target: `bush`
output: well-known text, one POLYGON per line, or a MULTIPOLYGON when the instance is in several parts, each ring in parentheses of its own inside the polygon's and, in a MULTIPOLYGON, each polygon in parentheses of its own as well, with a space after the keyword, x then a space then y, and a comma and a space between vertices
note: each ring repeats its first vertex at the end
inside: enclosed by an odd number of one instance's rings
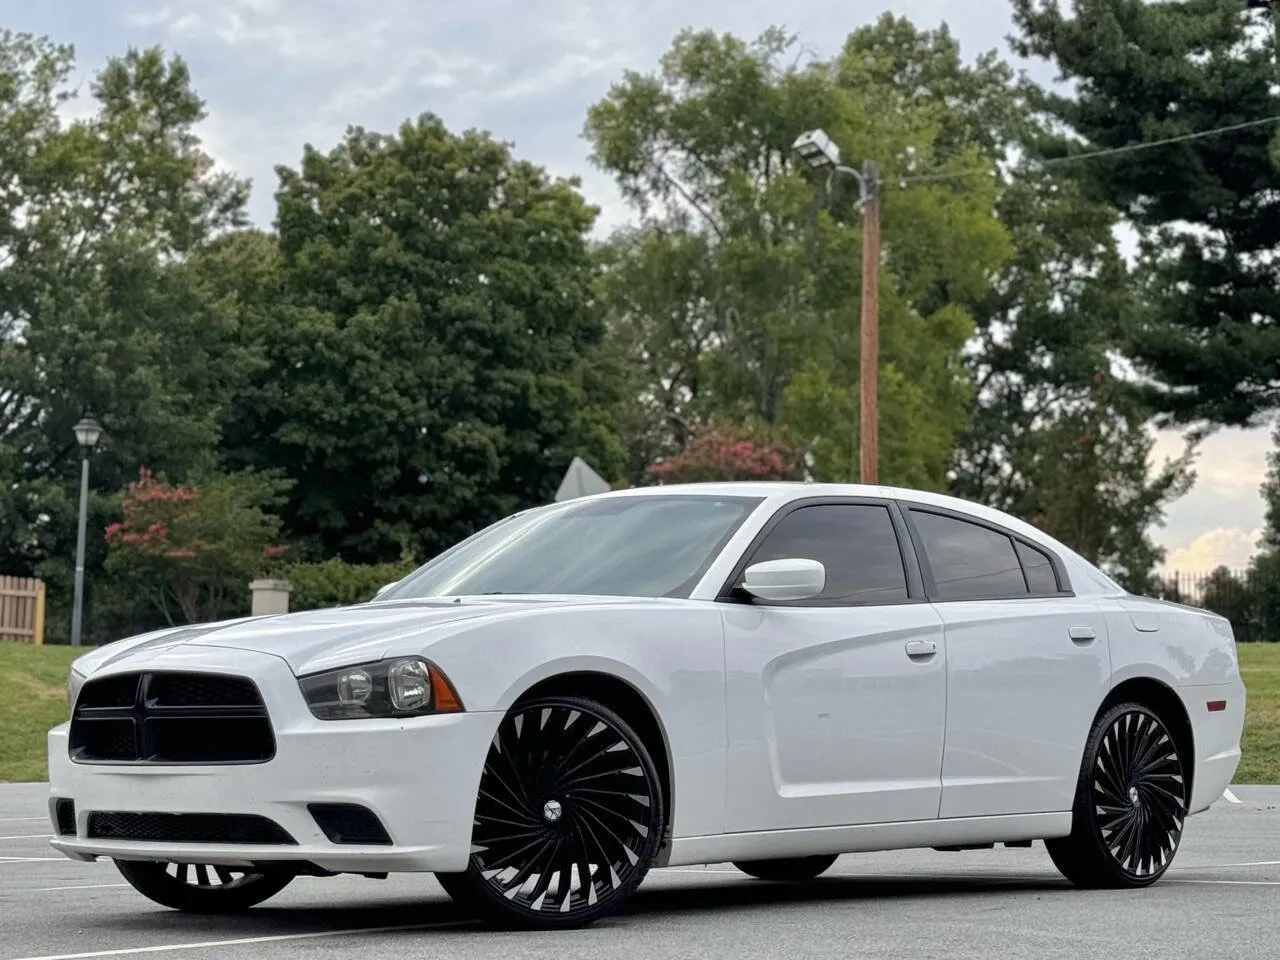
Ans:
MULTIPOLYGON (((661 484, 673 484, 715 481, 792 481, 804 479, 804 463, 799 452, 783 440, 768 436, 766 432, 736 425, 711 424, 698 429, 679 453, 651 464, 646 471, 649 481, 661 484)), ((777 433, 786 434, 784 427, 777 433)))
POLYGON ((291 611, 318 609, 361 603, 372 599, 381 586, 400 579, 415 568, 416 564, 409 557, 396 563, 354 565, 334 558, 321 563, 297 563, 284 568, 280 575, 292 585, 289 606, 291 611))
POLYGON ((107 525, 104 535, 109 550, 103 571, 121 590, 147 599, 169 624, 213 622, 234 615, 244 606, 249 583, 281 549, 274 542, 282 524, 268 510, 279 498, 284 483, 272 477, 248 472, 213 476, 185 485, 174 484, 144 468, 123 494, 119 505, 121 519, 107 525))

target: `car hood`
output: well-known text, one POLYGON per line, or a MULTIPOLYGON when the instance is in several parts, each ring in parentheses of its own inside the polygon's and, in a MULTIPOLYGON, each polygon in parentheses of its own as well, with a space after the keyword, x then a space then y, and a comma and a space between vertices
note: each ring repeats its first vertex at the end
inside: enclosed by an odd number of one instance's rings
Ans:
POLYGON ((122 669, 150 665, 163 652, 180 647, 216 647, 267 653, 286 660, 295 673, 302 674, 381 658, 395 643, 420 636, 442 626, 485 617, 505 617, 551 606, 580 606, 619 601, 587 598, 529 597, 455 598, 451 599, 390 601, 173 628, 118 641, 93 651, 76 661, 75 669, 84 676, 107 668, 122 669))

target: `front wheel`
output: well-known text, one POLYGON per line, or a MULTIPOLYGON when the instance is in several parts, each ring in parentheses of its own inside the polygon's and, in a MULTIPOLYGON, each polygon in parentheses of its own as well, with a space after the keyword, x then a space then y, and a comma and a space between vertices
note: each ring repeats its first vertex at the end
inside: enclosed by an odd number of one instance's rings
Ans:
POLYGON ((624 719, 600 703, 577 697, 548 697, 516 705, 502 722, 490 746, 481 777, 474 820, 470 863, 463 873, 436 875, 444 889, 462 906, 504 926, 552 929, 584 926, 619 910, 644 878, 658 850, 665 824, 664 798, 656 767, 642 740, 624 719))
POLYGON ((818 855, 805 857, 734 862, 736 868, 751 876, 765 881, 786 882, 805 882, 815 879, 832 866, 837 859, 837 855, 818 855))
POLYGON ((116 860, 115 865, 124 878, 139 892, 157 904, 183 912, 212 914, 243 912, 276 895, 294 879, 295 874, 284 870, 267 873, 247 872, 241 869, 203 864, 185 864, 116 860))
POLYGON ((1109 709, 1097 719, 1089 737, 1079 777, 1073 809, 1073 823, 1071 835, 1046 841, 1047 850, 1060 872, 1075 885, 1087 888, 1129 888, 1150 886, 1167 871, 1178 848, 1189 803, 1185 761, 1171 731, 1154 711, 1138 703, 1121 703, 1109 709))

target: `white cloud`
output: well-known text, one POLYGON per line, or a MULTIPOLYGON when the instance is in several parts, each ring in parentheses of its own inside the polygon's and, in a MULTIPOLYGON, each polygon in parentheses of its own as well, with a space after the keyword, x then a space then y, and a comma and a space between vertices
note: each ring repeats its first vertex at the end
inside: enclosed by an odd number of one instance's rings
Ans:
POLYGON ((1225 566, 1234 570, 1246 567, 1256 551, 1258 542, 1262 535, 1261 528, 1248 532, 1237 528, 1214 528, 1196 537, 1189 545, 1170 552, 1164 565, 1166 570, 1182 574, 1194 574, 1207 573, 1220 566, 1225 566))
MULTIPOLYGON (((1254 553, 1265 514, 1259 488, 1265 479, 1267 455, 1271 448, 1269 431, 1265 428, 1243 429, 1219 429, 1200 444, 1195 461, 1196 483, 1190 492, 1167 509, 1164 526, 1151 531, 1154 540, 1169 551, 1164 565, 1169 569, 1190 569, 1186 564, 1243 567, 1254 553)), ((1180 455, 1183 443, 1180 433, 1169 431, 1158 434, 1152 457, 1155 467, 1165 458, 1180 455)))

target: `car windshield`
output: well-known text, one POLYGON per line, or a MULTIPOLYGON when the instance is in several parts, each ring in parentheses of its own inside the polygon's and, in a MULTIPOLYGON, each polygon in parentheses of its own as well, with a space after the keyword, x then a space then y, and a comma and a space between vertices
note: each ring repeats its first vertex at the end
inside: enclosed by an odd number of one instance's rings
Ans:
POLYGON ((587 500, 539 508, 500 521, 441 554, 380 596, 381 600, 491 594, 539 594, 686 598, 726 543, 760 501, 760 498, 665 494, 587 500))

